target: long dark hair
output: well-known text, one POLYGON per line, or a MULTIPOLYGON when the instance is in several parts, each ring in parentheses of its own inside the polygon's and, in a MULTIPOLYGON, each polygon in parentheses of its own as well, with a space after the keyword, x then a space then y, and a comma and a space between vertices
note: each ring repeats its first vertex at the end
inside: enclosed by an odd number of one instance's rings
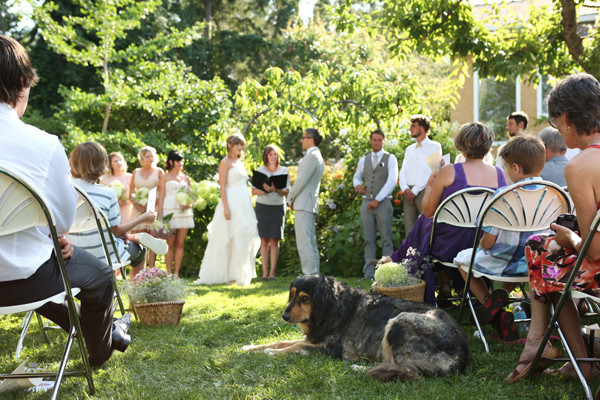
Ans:
POLYGON ((170 171, 173 167, 174 165, 174 161, 179 161, 184 159, 184 158, 178 150, 174 149, 169 152, 168 155, 165 165, 165 169, 166 171, 170 171))

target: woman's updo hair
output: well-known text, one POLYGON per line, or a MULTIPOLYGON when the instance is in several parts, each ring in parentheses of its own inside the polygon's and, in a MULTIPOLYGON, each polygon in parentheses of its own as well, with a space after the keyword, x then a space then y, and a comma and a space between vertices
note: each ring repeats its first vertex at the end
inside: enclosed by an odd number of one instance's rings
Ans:
MULTIPOLYGON (((230 135, 227 139, 226 143, 227 147, 227 152, 229 153, 232 148, 236 145, 241 143, 245 146, 246 141, 242 135, 237 133, 235 133, 230 135)), ((237 156, 239 157, 237 158, 241 158, 241 154, 237 156)))
POLYGON ((578 135, 589 135, 594 132, 600 132, 600 84, 596 78, 589 74, 585 73, 578 73, 569 76, 559 82, 551 90, 546 99, 548 109, 548 113, 551 118, 556 118, 565 112, 569 122, 573 124, 578 135))
POLYGON ((143 166, 143 162, 144 156, 147 152, 151 152, 153 154, 154 158, 153 166, 156 167, 158 161, 158 157, 156 151, 153 147, 149 146, 144 146, 139 150, 138 155, 138 159, 143 166))
POLYGON ((165 170, 170 171, 174 166, 174 162, 177 161, 183 160, 184 158, 178 150, 174 149, 168 153, 167 159, 165 165, 165 170))
POLYGON ((465 154, 465 157, 471 159, 483 159, 489 151, 492 145, 494 137, 494 133, 492 129, 486 125, 479 122, 473 122, 471 123, 463 124, 459 129, 458 133, 454 141, 457 149, 465 154))

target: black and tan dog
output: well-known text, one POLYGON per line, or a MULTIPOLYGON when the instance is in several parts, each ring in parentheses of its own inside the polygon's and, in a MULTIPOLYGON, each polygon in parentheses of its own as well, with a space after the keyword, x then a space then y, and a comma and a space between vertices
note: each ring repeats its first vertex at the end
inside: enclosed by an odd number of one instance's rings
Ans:
POLYGON ((367 293, 362 289, 351 287, 332 278, 313 275, 297 277, 290 286, 289 303, 282 316, 286 322, 299 325, 305 335, 304 340, 278 342, 270 345, 245 346, 244 351, 265 351, 273 354, 304 351, 313 348, 317 348, 332 356, 350 361, 356 361, 363 358, 382 363, 368 372, 372 377, 383 380, 401 380, 414 379, 421 375, 432 376, 452 375, 464 371, 468 358, 468 344, 466 335, 455 320, 445 312, 425 304, 367 293))

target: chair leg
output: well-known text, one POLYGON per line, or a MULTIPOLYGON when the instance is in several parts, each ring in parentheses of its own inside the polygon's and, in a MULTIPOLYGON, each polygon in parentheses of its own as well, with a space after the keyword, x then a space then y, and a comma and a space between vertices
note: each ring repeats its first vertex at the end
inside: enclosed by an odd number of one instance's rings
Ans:
POLYGON ((17 345, 15 355, 15 361, 18 361, 22 352, 24 339, 26 335, 29 328, 34 311, 29 311, 25 316, 22 321, 21 324, 22 329, 17 345))
POLYGON ((44 323, 40 314, 36 312, 35 314, 37 318, 38 323, 40 327, 41 333, 46 343, 50 343, 50 341, 46 332, 48 329, 52 329, 54 328, 49 326, 49 319, 44 325, 44 323))
POLYGON ((489 347, 485 338, 485 335, 476 315, 474 307, 469 293, 467 293, 466 298, 477 329, 484 346, 486 353, 489 353, 489 347))
POLYGON ((126 311, 122 300, 121 293, 118 286, 117 282, 113 274, 113 285, 114 293, 116 298, 116 302, 113 307, 113 314, 114 312, 118 303, 118 305, 122 315, 124 315, 126 311))

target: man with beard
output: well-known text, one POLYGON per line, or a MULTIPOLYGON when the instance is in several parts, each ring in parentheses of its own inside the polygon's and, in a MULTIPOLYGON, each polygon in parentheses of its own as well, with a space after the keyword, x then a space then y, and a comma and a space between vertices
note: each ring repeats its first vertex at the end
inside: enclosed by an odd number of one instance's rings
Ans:
POLYGON ((401 169, 399 175, 399 184, 403 194, 403 207, 405 234, 409 233, 422 211, 422 200, 424 196, 425 188, 432 171, 427 161, 428 157, 437 152, 441 156, 442 152, 440 143, 430 140, 428 137, 430 126, 430 122, 429 118, 423 115, 413 115, 410 119, 411 122, 410 131, 411 136, 417 141, 406 149, 401 169))
MULTIPOLYGON (((526 113, 522 111, 516 111, 507 116, 507 124, 506 129, 508 134, 509 140, 511 140, 516 137, 524 135, 528 124, 528 117, 526 113)), ((509 178, 506 172, 506 168, 504 163, 502 157, 499 156, 504 145, 501 145, 497 151, 498 156, 496 160, 496 166, 500 168, 505 172, 505 176, 508 182, 512 183, 509 178)))

